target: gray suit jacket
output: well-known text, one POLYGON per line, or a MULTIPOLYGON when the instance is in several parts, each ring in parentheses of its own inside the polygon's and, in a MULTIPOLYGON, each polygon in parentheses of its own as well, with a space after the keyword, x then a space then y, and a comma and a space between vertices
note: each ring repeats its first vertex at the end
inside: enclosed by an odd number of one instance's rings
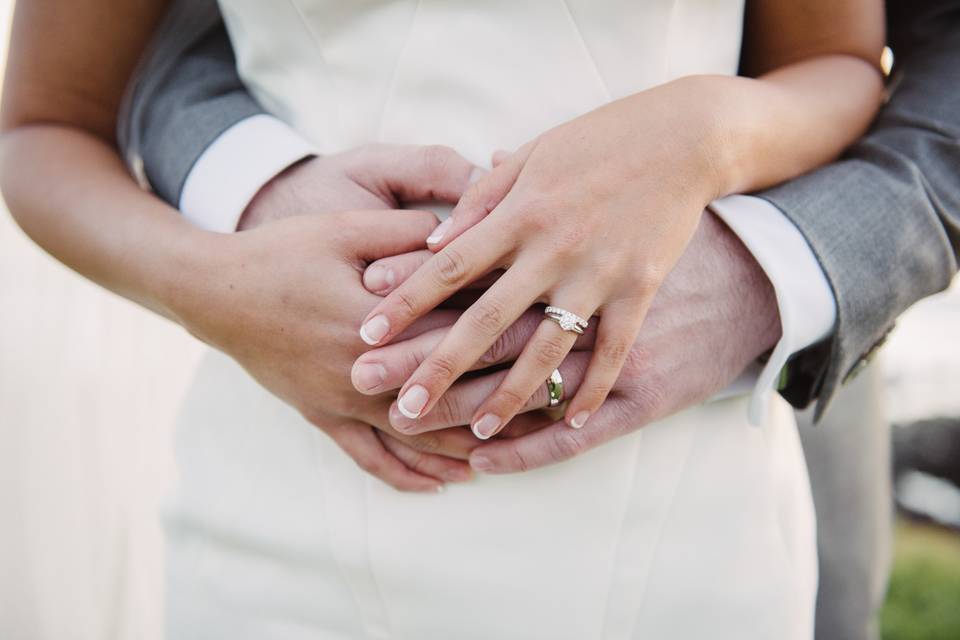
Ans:
MULTIPOLYGON (((833 289, 837 303, 837 322, 830 339, 797 355, 790 364, 781 394, 795 406, 803 407, 819 397, 818 419, 843 382, 863 365, 902 312, 919 299, 946 288, 956 270, 960 240, 960 0, 888 1, 889 35, 897 57, 895 90, 872 130, 838 162, 762 194, 796 224, 816 254, 833 289)), ((132 166, 141 158, 150 184, 162 198, 176 205, 189 170, 208 145, 233 124, 262 110, 242 86, 215 0, 175 0, 132 88, 120 123, 119 140, 132 166)))

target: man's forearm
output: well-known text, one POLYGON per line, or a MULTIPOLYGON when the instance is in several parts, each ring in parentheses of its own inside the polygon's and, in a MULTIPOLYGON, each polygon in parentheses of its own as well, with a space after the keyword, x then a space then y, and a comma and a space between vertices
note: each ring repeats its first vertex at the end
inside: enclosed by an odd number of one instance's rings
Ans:
POLYGON ((762 194, 796 224, 818 257, 837 298, 837 326, 829 344, 800 354, 791 366, 785 396, 799 407, 819 396, 818 417, 825 409, 841 383, 867 360, 903 311, 919 299, 946 288, 956 272, 960 239, 960 65, 960 19, 943 17, 933 34, 914 49, 901 53, 897 87, 871 132, 853 147, 844 160, 762 194))
POLYGON ((264 112, 244 86, 237 72, 234 54, 216 2, 212 0, 177 0, 155 36, 149 52, 142 64, 120 122, 118 136, 124 156, 131 165, 142 163, 148 181, 158 195, 172 206, 178 206, 185 181, 196 161, 219 136, 237 123, 264 112))

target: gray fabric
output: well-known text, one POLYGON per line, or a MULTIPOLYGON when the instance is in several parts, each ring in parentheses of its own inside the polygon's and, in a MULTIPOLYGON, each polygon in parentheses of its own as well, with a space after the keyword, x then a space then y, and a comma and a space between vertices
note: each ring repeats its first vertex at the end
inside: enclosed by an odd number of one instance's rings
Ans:
POLYGON ((883 379, 879 363, 874 363, 840 392, 830 412, 817 427, 813 427, 813 410, 798 414, 801 438, 807 461, 816 511, 820 576, 816 615, 816 640, 875 640, 879 639, 878 616, 884 599, 889 572, 892 541, 891 430, 883 401, 883 379))
POLYGON ((837 299, 837 323, 830 342, 796 355, 788 370, 788 385, 781 393, 797 407, 819 397, 815 416, 821 417, 844 380, 866 362, 894 324, 896 318, 914 302, 948 287, 957 269, 957 256, 960 249, 960 2, 934 2, 890 3, 889 34, 898 60, 893 94, 870 132, 838 162, 759 195, 776 205, 800 230, 816 254, 837 299))
POLYGON ((237 73, 235 60, 216 0, 176 0, 169 10, 141 64, 134 83, 129 89, 118 127, 118 139, 128 164, 136 173, 142 165, 148 183, 161 198, 174 206, 178 206, 184 182, 195 162, 217 137, 234 124, 264 111, 245 89, 237 73))
MULTIPOLYGON (((822 586, 818 607, 817 639, 825 640, 868 638, 886 581, 889 538, 889 492, 886 424, 880 408, 876 374, 868 374, 844 391, 822 429, 802 433, 810 470, 819 523, 822 586)), ((203 13, 215 4, 209 0, 179 0, 151 55, 147 56, 137 91, 131 94, 130 111, 120 135, 130 158, 141 154, 151 181, 162 197, 176 205, 183 180, 205 147, 229 126, 260 110, 242 88, 224 30, 217 16, 201 16, 189 30, 180 25, 192 23, 183 11, 203 13)), ((942 250, 927 258, 913 256, 913 247, 924 247, 930 240, 942 247, 944 234, 940 217, 928 209, 931 200, 924 189, 905 189, 899 207, 861 205, 848 214, 849 208, 877 193, 893 189, 900 183, 923 183, 911 167, 902 178, 899 162, 878 162, 872 156, 866 160, 847 160, 841 167, 824 169, 822 176, 791 192, 773 191, 765 195, 787 211, 800 201, 811 214, 788 212, 823 262, 838 299, 849 305, 860 292, 847 290, 856 287, 886 287, 881 278, 862 279, 877 261, 884 265, 881 274, 887 270, 886 260, 908 261, 901 271, 921 275, 935 271, 946 275, 954 266, 942 250), (914 231, 887 257, 880 243, 875 254, 862 248, 877 244, 873 231, 898 224, 901 216, 920 218, 909 225, 914 231), (820 225, 805 222, 818 216, 829 219, 830 233, 820 233, 820 225), (872 216, 883 217, 874 224, 872 216)), ((888 318, 904 305, 887 302, 886 294, 878 294, 858 304, 882 304, 879 317, 888 318)), ((809 369, 825 369, 831 349, 822 349, 816 359, 805 353, 809 369)), ((932 288, 921 277, 912 295, 919 297, 932 288)), ((845 313, 839 331, 856 331, 845 313)))

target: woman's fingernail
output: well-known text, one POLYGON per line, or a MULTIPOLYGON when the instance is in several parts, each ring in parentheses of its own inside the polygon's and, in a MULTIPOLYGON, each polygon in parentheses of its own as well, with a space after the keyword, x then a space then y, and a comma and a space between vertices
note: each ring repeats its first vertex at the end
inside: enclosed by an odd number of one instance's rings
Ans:
POLYGON ((476 437, 482 440, 487 440, 495 434, 501 423, 501 419, 497 416, 493 414, 487 413, 480 418, 472 427, 472 431, 476 437))
POLYGON ((586 411, 583 411, 576 414, 571 420, 570 425, 575 429, 581 429, 586 423, 590 416, 590 413, 586 411))
POLYGON ((439 494, 445 493, 446 489, 445 485, 440 485, 436 487, 435 492, 439 494))
POLYGON ((373 265, 364 272, 364 282, 367 289, 372 292, 379 292, 393 287, 396 283, 396 276, 394 271, 381 265, 373 265))
POLYGON ((370 345, 376 345, 386 336, 389 331, 390 325, 388 320, 384 315, 379 315, 372 318, 363 325, 360 330, 360 335, 364 342, 370 345))
POLYGON ((410 419, 418 419, 429 399, 429 395, 426 389, 420 385, 415 385, 411 387, 398 399, 397 406, 400 412, 406 417, 410 419))
POLYGON ((479 472, 487 472, 494 468, 492 460, 485 456, 481 455, 475 455, 470 457, 470 464, 473 469, 479 472))
POLYGON ((452 218, 448 218, 434 229, 426 241, 429 244, 436 244, 440 242, 452 224, 452 218))
POLYGON ((352 378, 354 385, 358 390, 367 391, 374 391, 384 383, 387 371, 383 365, 379 364, 366 364, 356 363, 353 368, 352 374, 352 378))

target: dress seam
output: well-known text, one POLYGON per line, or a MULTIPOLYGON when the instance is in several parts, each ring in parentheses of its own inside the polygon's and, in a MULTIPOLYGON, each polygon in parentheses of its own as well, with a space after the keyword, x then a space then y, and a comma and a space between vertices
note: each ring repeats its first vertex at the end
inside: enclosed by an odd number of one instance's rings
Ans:
POLYGON ((569 5, 568 0, 562 0, 562 5, 569 21, 579 42, 602 89, 608 102, 614 100, 609 87, 606 82, 586 41, 569 5))
POLYGON ((295 0, 287 0, 296 15, 313 42, 321 68, 327 72, 326 83, 331 88, 330 103, 336 118, 337 128, 342 132, 344 128, 341 116, 341 106, 339 98, 339 93, 333 85, 333 82, 329 76, 329 67, 321 45, 321 40, 298 4, 295 0))
POLYGON ((671 495, 657 531, 656 541, 650 555, 650 564, 645 575, 635 609, 634 618, 630 637, 634 637, 637 624, 647 592, 650 578, 659 547, 662 541, 666 524, 676 507, 676 499, 692 455, 693 450, 697 443, 699 432, 702 427, 702 420, 696 424, 694 433, 689 442, 678 471, 671 495))
POLYGON ((600 638, 606 640, 610 614, 610 600, 616 578, 617 560, 620 555, 623 538, 623 532, 628 510, 633 501, 634 496, 637 490, 636 479, 639 450, 642 445, 643 436, 642 431, 638 436, 636 445, 638 449, 635 453, 630 472, 630 489, 624 499, 621 511, 621 516, 616 538, 617 542, 613 556, 609 582, 606 596, 604 600, 604 615, 602 621, 600 638))
POLYGON ((410 45, 415 25, 419 17, 422 6, 422 0, 417 1, 410 19, 407 36, 396 57, 396 61, 392 69, 387 91, 384 100, 376 130, 377 132, 377 141, 382 143, 384 135, 384 129, 386 122, 386 115, 393 98, 397 85, 400 67, 410 45))

